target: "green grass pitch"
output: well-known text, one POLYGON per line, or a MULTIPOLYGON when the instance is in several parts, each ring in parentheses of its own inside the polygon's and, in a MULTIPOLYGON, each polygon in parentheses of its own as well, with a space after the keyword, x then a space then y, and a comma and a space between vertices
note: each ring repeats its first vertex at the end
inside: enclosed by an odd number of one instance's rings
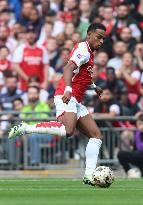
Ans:
POLYGON ((143 205, 143 180, 136 180, 116 179, 112 186, 107 189, 96 188, 85 185, 82 184, 81 180, 73 179, 0 179, 0 205, 143 205))

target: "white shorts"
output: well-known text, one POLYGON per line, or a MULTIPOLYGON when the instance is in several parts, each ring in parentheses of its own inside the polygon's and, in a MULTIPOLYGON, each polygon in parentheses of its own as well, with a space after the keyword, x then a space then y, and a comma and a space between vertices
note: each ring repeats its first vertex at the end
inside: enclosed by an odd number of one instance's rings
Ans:
POLYGON ((80 103, 79 104, 75 97, 71 97, 71 98, 68 104, 63 103, 62 98, 62 96, 60 95, 56 96, 54 96, 54 101, 56 108, 56 116, 57 118, 61 116, 64 112, 75 112, 73 113, 77 114, 77 120, 81 117, 83 117, 89 114, 89 113, 86 107, 80 103))

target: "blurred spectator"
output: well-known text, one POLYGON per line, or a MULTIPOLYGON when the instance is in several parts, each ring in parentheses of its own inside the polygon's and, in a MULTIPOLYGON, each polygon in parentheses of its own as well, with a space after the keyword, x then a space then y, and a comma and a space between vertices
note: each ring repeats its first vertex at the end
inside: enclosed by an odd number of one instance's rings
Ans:
MULTIPOLYGON (((19 152, 23 150, 21 149, 22 143, 22 138, 14 138, 8 141, 8 143, 9 147, 8 145, 9 153, 9 162, 12 168, 15 169, 17 168, 15 167, 18 167, 21 162, 23 158, 21 157, 23 156, 19 154, 22 152, 19 152), (20 150, 17 149, 20 148, 20 150)), ((21 115, 21 111, 24 105, 23 102, 22 98, 18 97, 17 97, 13 99, 12 104, 12 109, 14 112, 13 114, 9 114, 8 117, 9 127, 10 127, 14 126, 15 122, 20 120, 21 115)))
POLYGON ((65 0, 64 5, 64 10, 67 11, 71 11, 77 8, 78 4, 79 3, 75 0, 65 0))
POLYGON ((14 13, 17 20, 20 16, 21 12, 21 6, 22 2, 18 0, 8 0, 8 1, 10 5, 9 5, 11 9, 14 13))
POLYGON ((49 22, 45 22, 43 25, 43 27, 42 27, 40 35, 38 41, 38 45, 40 45, 40 46, 45 44, 47 40, 51 35, 52 37, 53 27, 53 23, 49 22))
POLYGON ((0 25, 3 25, 8 27, 10 32, 15 22, 15 18, 12 12, 8 9, 5 9, 1 11, 0 14, 0 25))
POLYGON ((130 169, 131 169, 131 165, 137 166, 140 170, 143 177, 143 163, 142 165, 143 157, 143 114, 142 114, 138 116, 136 123, 137 129, 135 133, 134 132, 132 139, 131 137, 127 139, 126 139, 122 142, 120 143, 124 143, 124 146, 128 147, 128 150, 121 150, 118 154, 118 158, 120 163, 123 167, 125 171, 127 174, 127 176, 130 169))
POLYGON ((0 3, 0 11, 5 10, 3 9, 8 9, 9 8, 8 1, 6 0, 1 0, 0 3))
POLYGON ((127 87, 128 91, 128 93, 134 93, 138 95, 140 95, 139 89, 140 87, 140 72, 134 67, 133 62, 133 57, 131 53, 128 52, 123 55, 123 62, 121 67, 116 73, 116 74, 119 79, 123 79, 127 87))
POLYGON ((0 48, 1 46, 5 46, 10 50, 10 54, 12 55, 17 43, 16 42, 13 38, 11 38, 9 34, 10 34, 9 31, 8 27, 6 26, 0 26, 0 48))
POLYGON ((94 112, 97 116, 101 116, 105 118, 108 118, 117 116, 122 114, 121 112, 121 108, 119 103, 113 99, 113 94, 111 90, 106 86, 106 87, 101 88, 103 89, 103 93, 100 99, 100 103, 99 100, 95 106, 94 111, 94 112))
MULTIPOLYGON (((4 137, 5 132, 6 133, 8 126, 8 119, 7 115, 1 114, 0 117, 0 138, 4 137)), ((0 104, 0 112, 4 111, 4 109, 1 103, 0 104)))
POLYGON ((67 39, 64 44, 64 47, 70 50, 71 52, 72 50, 74 46, 74 45, 73 41, 69 39, 67 39))
POLYGON ((99 51, 96 56, 95 62, 98 66, 99 72, 99 77, 104 80, 106 79, 106 70, 108 59, 108 54, 107 53, 103 51, 99 51))
POLYGON ((119 99, 120 91, 121 89, 125 87, 125 84, 123 83, 124 82, 116 78, 115 69, 112 67, 107 67, 106 70, 106 81, 104 83, 104 87, 107 86, 112 92, 115 99, 117 100, 119 99))
POLYGON ((93 72, 92 76, 93 80, 96 85, 100 86, 106 81, 104 80, 100 77, 100 71, 97 64, 94 64, 93 68, 93 72))
POLYGON ((51 67, 55 68, 55 66, 59 57, 59 53, 57 41, 55 37, 49 37, 46 43, 46 47, 48 52, 48 54, 50 65, 51 67))
POLYGON ((110 34, 115 23, 114 12, 112 6, 105 6, 104 9, 103 18, 104 18, 102 22, 106 28, 106 34, 109 35, 110 34))
POLYGON ((114 57, 109 60, 107 64, 108 67, 114 67, 115 69, 115 71, 119 69, 120 67, 121 69, 122 63, 122 58, 123 54, 127 51, 127 47, 125 43, 121 41, 117 41, 114 45, 113 47, 114 51, 114 57))
POLYGON ((59 58, 56 66, 55 71, 59 73, 63 73, 64 67, 68 62, 69 61, 70 51, 68 48, 65 48, 61 49, 59 58))
POLYGON ((0 72, 0 94, 5 85, 5 78, 2 72, 0 72))
POLYGON ((17 77, 11 74, 12 75, 7 76, 5 79, 5 87, 2 88, 0 96, 0 101, 2 104, 5 110, 12 110, 12 103, 15 98, 22 96, 23 92, 19 89, 18 88, 18 84, 17 77))
POLYGON ((31 11, 29 18, 29 25, 32 25, 34 27, 38 34, 40 34, 41 29, 43 24, 43 22, 39 14, 37 9, 35 8, 34 7, 31 11))
MULTIPOLYGON (((57 16, 56 13, 53 11, 50 12, 50 11, 46 14, 45 18, 45 22, 49 22, 53 24, 53 34, 52 32, 53 36, 56 36, 61 33, 64 32, 65 23, 64 23, 63 19, 60 19, 57 13, 57 16)), ((65 19, 65 16, 64 17, 65 19)))
POLYGON ((67 39, 71 39, 72 34, 75 32, 75 27, 73 23, 67 23, 65 27, 65 35, 67 39))
POLYGON ((80 17, 80 21, 83 22, 89 22, 89 18, 91 13, 91 8, 90 1, 88 0, 81 0, 79 4, 80 17))
POLYGON ((140 110, 143 111, 143 83, 141 83, 140 88, 140 96, 138 100, 138 105, 140 110))
POLYGON ((33 3, 31 2, 33 1, 25 1, 27 2, 23 2, 22 6, 21 15, 17 20, 17 22, 24 26, 28 26, 30 18, 29 20, 29 18, 31 14, 31 12, 34 7, 33 3))
POLYGON ((72 42, 73 40, 74 45, 77 43, 81 42, 82 38, 81 40, 81 33, 79 32, 74 32, 71 37, 72 42))
POLYGON ((139 68, 141 72, 141 77, 140 78, 142 83, 143 81, 143 77, 142 73, 143 69, 143 43, 137 43, 135 47, 134 54, 136 62, 135 61, 137 68, 139 68))
POLYGON ((26 43, 26 28, 19 23, 15 23, 13 26, 12 32, 12 36, 15 41, 16 41, 16 45, 14 49, 14 52, 16 48, 20 45, 24 43, 26 43))
POLYGON ((128 27, 124 27, 121 32, 119 36, 120 40, 122 41, 127 45, 128 51, 133 52, 136 44, 137 42, 135 38, 133 38, 131 34, 133 34, 130 32, 132 32, 130 28, 128 27))
POLYGON ((120 91, 120 103, 122 107, 122 112, 124 116, 134 116, 138 113, 140 109, 137 103, 138 98, 137 98, 133 96, 135 98, 130 97, 129 99, 128 91, 126 87, 123 87, 120 91))
POLYGON ((47 13, 48 12, 54 11, 55 9, 55 13, 58 9, 58 3, 56 2, 57 3, 53 2, 52 0, 52 2, 48 0, 40 0, 40 3, 37 7, 39 11, 41 16, 44 17, 47 13), (55 5, 56 3, 57 8, 57 10, 54 6, 54 9, 52 5, 54 4, 55 5))
MULTIPOLYGON (((49 93, 44 89, 40 88, 40 80, 39 76, 34 76, 30 77, 28 82, 28 86, 35 86, 39 88, 39 98, 40 102, 45 102, 46 103, 48 99, 49 93)), ((28 103, 28 94, 26 91, 23 96, 22 94, 22 99, 24 100, 24 104, 27 105, 28 103)))
POLYGON ((85 39, 88 26, 89 26, 90 17, 91 13, 91 8, 90 1, 88 0, 81 0, 79 5, 80 17, 78 26, 78 30, 81 34, 83 40, 85 39))
POLYGON ((11 69, 11 62, 8 57, 9 55, 9 50, 6 46, 2 46, 1 48, 0 46, 0 72, 4 72, 3 73, 7 70, 11 69))
POLYGON ((48 111, 49 113, 50 109, 46 103, 39 101, 39 88, 35 86, 29 86, 27 91, 28 93, 28 104, 23 107, 22 112, 23 112, 22 116, 26 119, 26 118, 31 119, 35 118, 40 119, 42 118, 46 120, 48 116, 48 111), (26 112, 32 112, 32 111, 34 112, 30 114, 26 114, 26 112), (47 112, 43 114, 42 114, 39 112, 47 112))
POLYGON ((28 85, 28 78, 34 75, 38 75, 40 78, 41 87, 45 89, 47 88, 48 82, 48 55, 46 51, 43 47, 38 47, 36 44, 37 34, 33 26, 29 26, 27 29, 27 35, 26 33, 27 39, 27 45, 23 44, 16 49, 14 53, 13 60, 14 65, 13 66, 14 70, 16 71, 20 78, 20 86, 22 90, 26 90, 26 89, 28 85))
POLYGON ((129 27, 131 29, 132 33, 132 37, 136 38, 137 41, 139 41, 141 37, 141 33, 137 25, 137 23, 135 19, 130 15, 130 7, 126 4, 124 2, 120 4, 119 5, 116 10, 117 14, 116 22, 114 27, 113 29, 117 36, 118 36, 124 27, 129 27))
MULTIPOLYGON (((49 107, 46 103, 42 102, 39 101, 39 88, 35 86, 32 86, 28 88, 28 105, 25 105, 22 109, 22 118, 28 120, 33 119, 33 123, 31 120, 31 124, 35 123, 34 120, 35 119, 43 119, 47 120, 48 118, 48 112, 50 112, 50 108, 49 107), (31 114, 29 113, 28 115, 28 112, 31 112, 31 114), (39 113, 41 112, 46 112, 44 113, 39 113)), ((30 164, 34 166, 39 164, 40 162, 41 157, 40 146, 41 143, 47 144, 52 138, 52 136, 47 134, 33 134, 28 136, 28 140, 30 148, 30 164)))
POLYGON ((24 105, 24 103, 22 99, 23 98, 18 97, 16 98, 12 101, 13 106, 13 110, 18 112, 22 112, 21 111, 24 105))

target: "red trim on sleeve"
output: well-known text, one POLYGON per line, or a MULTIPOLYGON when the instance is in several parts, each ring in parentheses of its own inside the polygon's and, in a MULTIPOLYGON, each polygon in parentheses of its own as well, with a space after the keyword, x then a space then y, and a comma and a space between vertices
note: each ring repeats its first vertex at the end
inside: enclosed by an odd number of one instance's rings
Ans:
POLYGON ((58 116, 56 117, 57 119, 62 116, 64 115, 65 111, 63 112, 58 116))
POLYGON ((71 60, 69 61, 73 62, 78 68, 78 66, 75 61, 71 60))

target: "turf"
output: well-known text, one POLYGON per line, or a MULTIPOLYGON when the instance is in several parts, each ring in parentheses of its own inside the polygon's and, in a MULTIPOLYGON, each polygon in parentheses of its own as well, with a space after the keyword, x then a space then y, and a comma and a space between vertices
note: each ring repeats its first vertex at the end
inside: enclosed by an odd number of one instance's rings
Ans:
POLYGON ((108 205, 143 205, 143 180, 116 180, 111 187, 107 189, 95 188, 82 184, 80 180, 68 179, 0 179, 0 205, 75 205, 103 205, 101 204, 108 205))

